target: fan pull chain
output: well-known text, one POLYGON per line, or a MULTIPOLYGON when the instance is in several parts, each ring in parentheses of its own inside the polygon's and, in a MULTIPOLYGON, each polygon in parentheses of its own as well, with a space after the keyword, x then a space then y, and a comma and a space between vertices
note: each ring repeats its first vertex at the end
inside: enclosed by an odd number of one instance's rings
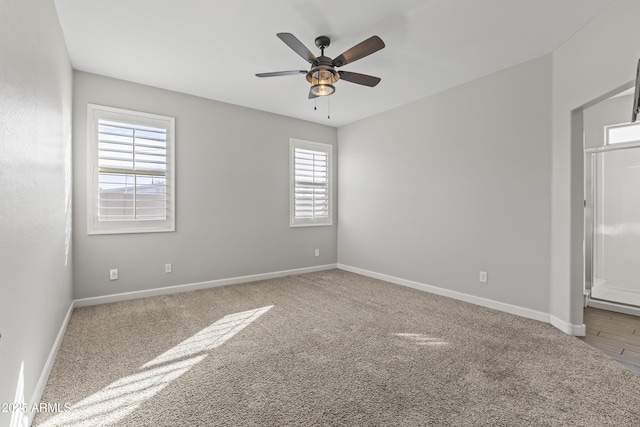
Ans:
POLYGON ((330 119, 330 97, 331 96, 327 97, 328 105, 328 117, 326 118, 330 119))
POLYGON ((317 110, 317 98, 314 98, 314 111, 317 110))

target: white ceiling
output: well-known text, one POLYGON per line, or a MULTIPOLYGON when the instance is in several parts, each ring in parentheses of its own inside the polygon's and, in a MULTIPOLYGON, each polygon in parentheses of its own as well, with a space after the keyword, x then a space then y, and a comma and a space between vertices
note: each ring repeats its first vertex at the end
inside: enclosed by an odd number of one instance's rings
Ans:
POLYGON ((145 84, 338 127, 551 52, 605 8, 611 0, 273 0, 55 0, 72 64, 75 69, 145 84), (318 35, 331 36, 331 44, 324 53, 331 58, 373 35, 381 37, 386 45, 384 49, 340 69, 382 77, 381 83, 375 89, 339 80, 334 95, 317 99, 318 110, 314 112, 314 101, 307 98, 309 87, 304 75, 266 78, 256 78, 254 73, 306 69, 310 66, 275 35, 279 32, 291 32, 316 55, 321 54, 313 42, 318 35), (327 119, 328 101, 332 118, 327 119))

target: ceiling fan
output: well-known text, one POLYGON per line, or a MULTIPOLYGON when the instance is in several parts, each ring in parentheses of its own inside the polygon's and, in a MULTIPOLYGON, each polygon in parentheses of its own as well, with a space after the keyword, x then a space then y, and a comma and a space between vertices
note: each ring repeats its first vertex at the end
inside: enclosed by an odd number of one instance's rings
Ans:
POLYGON ((330 45, 330 38, 326 36, 320 36, 315 39, 315 44, 321 51, 321 55, 317 57, 301 42, 291 33, 278 33, 277 36, 296 53, 312 65, 309 71, 297 70, 262 73, 255 74, 259 77, 268 77, 306 74, 306 79, 312 85, 309 92, 309 99, 330 95, 335 92, 334 83, 340 79, 365 86, 374 87, 382 80, 378 77, 346 71, 336 71, 335 68, 341 67, 371 54, 385 47, 384 42, 377 36, 373 36, 349 49, 334 59, 324 56, 324 49, 330 45))

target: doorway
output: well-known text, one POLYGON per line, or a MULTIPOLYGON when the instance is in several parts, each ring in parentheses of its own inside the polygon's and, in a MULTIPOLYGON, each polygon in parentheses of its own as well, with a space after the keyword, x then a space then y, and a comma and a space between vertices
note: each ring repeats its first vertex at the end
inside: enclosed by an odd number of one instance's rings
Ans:
POLYGON ((640 124, 627 123, 604 127, 604 140, 602 146, 585 149, 585 283, 585 289, 587 296, 587 305, 630 314, 640 315, 640 124))

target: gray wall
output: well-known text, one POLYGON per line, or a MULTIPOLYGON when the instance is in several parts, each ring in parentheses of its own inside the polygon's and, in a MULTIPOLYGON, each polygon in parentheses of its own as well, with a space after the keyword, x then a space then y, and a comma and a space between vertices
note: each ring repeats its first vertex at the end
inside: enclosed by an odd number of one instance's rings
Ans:
MULTIPOLYGON (((31 403, 40 376, 72 300, 70 237, 71 204, 70 145, 72 72, 53 2, 48 0, 1 0, 0 5, 0 144, 0 270, 0 334, 0 403, 13 403, 18 389, 20 369, 23 365, 24 390, 16 396, 20 402, 31 403)), ((11 416, 3 411, 0 415, 0 425, 9 425, 11 416)))
POLYGON ((338 132, 340 154, 338 263, 548 313, 548 299, 550 218, 551 56, 545 56, 368 119, 340 128, 338 132), (480 284, 478 279, 480 269, 489 273, 489 283, 480 284))
POLYGON ((74 294, 77 299, 178 285, 336 263, 336 226, 289 228, 289 137, 336 145, 335 128, 128 82, 76 71, 74 75, 74 276, 74 294), (166 233, 110 235, 87 235, 86 103, 93 103, 171 116, 176 118, 176 232, 166 233), (119 268, 120 280, 109 281, 109 268, 119 268), (173 273, 164 274, 164 263, 173 263, 173 273), (320 249, 320 257, 314 257, 314 248, 320 249))

